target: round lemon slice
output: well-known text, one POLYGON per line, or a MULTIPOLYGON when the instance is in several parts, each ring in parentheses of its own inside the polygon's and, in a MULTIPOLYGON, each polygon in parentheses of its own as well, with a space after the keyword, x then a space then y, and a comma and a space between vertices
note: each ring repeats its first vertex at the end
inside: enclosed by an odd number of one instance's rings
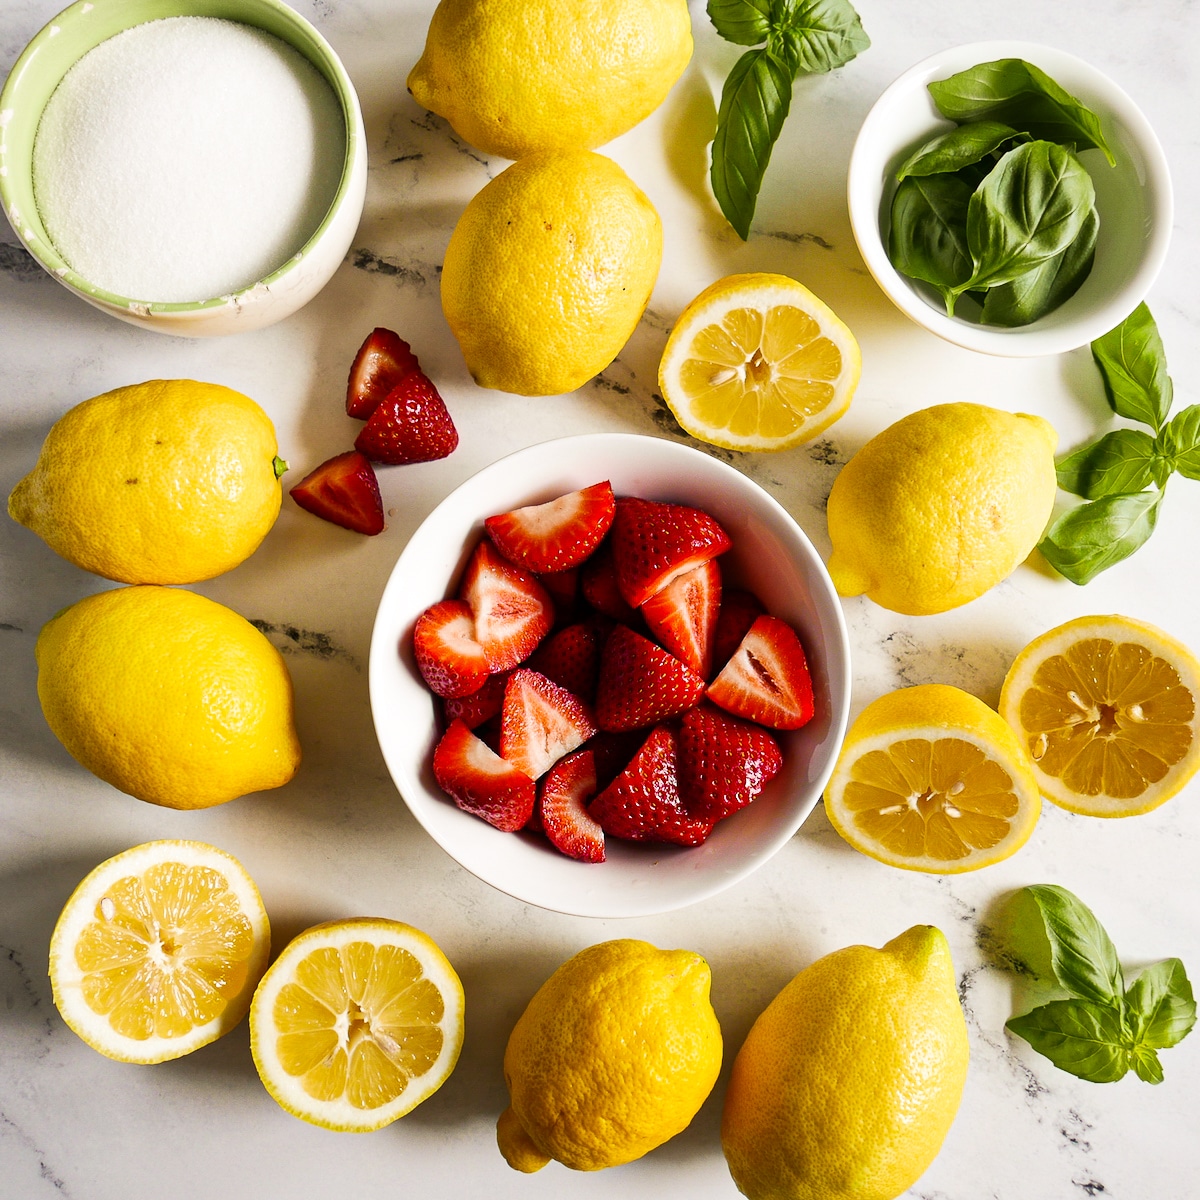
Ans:
POLYGON ((401 1117, 436 1091, 455 1069, 463 1038, 463 990, 457 974, 436 944, 423 932, 391 919, 360 918, 316 925, 298 936, 283 951, 262 980, 251 1006, 251 1049, 260 1077, 269 1093, 289 1113, 317 1125, 338 1131, 365 1132, 378 1129, 401 1117))
POLYGON ((1152 625, 1122 616, 1083 616, 1042 634, 1020 652, 1009 671, 1001 693, 1000 711, 1028 750, 1041 793, 1059 806, 1081 814, 1104 817, 1134 816, 1154 809, 1178 792, 1200 769, 1200 664, 1187 646, 1152 625))
POLYGON ((871 857, 900 868, 947 874, 974 870, 1008 858, 1028 840, 1040 813, 1040 795, 1025 752, 1007 724, 981 700, 957 688, 942 685, 924 685, 889 693, 866 707, 850 729, 825 794, 826 813, 844 840, 871 857))
POLYGON ((147 1064, 180 1057, 224 1035, 243 1017, 268 960, 270 939, 268 919, 257 888, 237 859, 213 847, 195 841, 165 840, 139 845, 100 864, 77 887, 59 916, 50 944, 50 974, 55 1004, 69 1027, 91 1046, 112 1059, 147 1064))
POLYGON ((726 277, 709 286, 685 308, 668 339, 659 368, 660 390, 679 423, 691 435, 710 444, 739 451, 779 451, 809 441, 843 415, 855 391, 861 372, 861 353, 851 330, 812 292, 786 275, 751 273, 726 277))

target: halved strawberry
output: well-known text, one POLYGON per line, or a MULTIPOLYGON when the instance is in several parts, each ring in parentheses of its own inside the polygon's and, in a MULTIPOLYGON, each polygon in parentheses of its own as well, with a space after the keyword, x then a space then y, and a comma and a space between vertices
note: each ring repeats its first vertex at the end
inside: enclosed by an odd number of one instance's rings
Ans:
POLYGON ((382 500, 374 470, 366 457, 357 451, 349 451, 325 461, 288 491, 300 507, 326 520, 345 528, 371 536, 380 533, 385 526, 382 500))
POLYGON ((597 785, 592 753, 588 750, 582 750, 562 759, 548 771, 542 783, 538 808, 543 831, 557 849, 575 859, 588 862, 603 862, 605 858, 603 829, 588 815, 587 804, 596 795, 597 785))
POLYGON ((537 779, 562 757, 577 748, 597 731, 590 711, 575 695, 537 672, 525 667, 512 671, 506 684, 501 715, 500 754, 530 778, 537 779))
POLYGON ((793 729, 801 727, 812 718, 814 711, 812 683, 802 645, 795 631, 781 619, 764 614, 756 619, 737 650, 707 690, 708 698, 727 711, 774 728, 793 729))
POLYGON ((480 542, 468 564, 459 591, 459 597, 469 605, 475 621, 475 638, 483 647, 490 672, 496 672, 512 668, 529 656, 553 624, 553 606, 548 595, 532 575, 504 559, 488 540, 480 542))
POLYGON ((625 601, 636 608, 676 577, 723 553, 731 546, 730 538, 711 516, 695 508, 634 498, 623 498, 617 501, 613 525, 612 544, 618 586, 625 601))
POLYGON ((391 465, 398 465, 431 461, 446 457, 458 446, 458 433, 439 393, 425 374, 417 370, 410 373, 377 404, 355 441, 355 448, 372 460, 391 465))
POLYGON ((719 671, 734 653, 758 616, 766 614, 766 608, 753 593, 740 589, 731 589, 724 592, 714 634, 712 664, 719 671))
POLYGON ((474 621, 470 607, 464 601, 451 599, 437 602, 425 610, 417 620, 413 634, 413 648, 417 665, 428 687, 441 697, 463 697, 476 692, 484 685, 489 673, 483 648, 474 637, 474 621))
POLYGON ((460 697, 445 697, 443 704, 446 726, 456 719, 461 719, 470 729, 475 730, 485 722, 501 712, 505 686, 508 676, 507 671, 488 675, 481 687, 476 691, 460 697))
POLYGON ((637 619, 637 611, 625 601, 618 586, 610 542, 602 545, 585 563, 581 572, 581 587, 585 600, 597 612, 624 623, 629 623, 637 619))
POLYGON ((351 368, 347 387, 346 410, 351 417, 364 420, 368 418, 379 403, 408 373, 419 369, 419 364, 409 345, 390 329, 376 328, 364 341, 357 353, 351 368))
POLYGON ((641 611, 651 632, 666 649, 707 681, 711 670, 714 634, 721 602, 721 570, 714 558, 678 576, 643 603, 641 611))
POLYGON ((496 754, 461 721, 454 721, 441 739, 434 752, 433 771, 439 786, 453 798, 458 807, 482 818, 502 831, 513 832, 523 827, 531 816, 536 795, 535 782, 511 764, 496 754))
POLYGON ((577 623, 565 627, 547 638, 528 660, 528 666, 539 672, 585 701, 591 703, 595 696, 603 639, 599 630, 591 624, 577 623))
POLYGON ((666 726, 660 725, 654 729, 625 769, 589 806, 588 813, 607 834, 627 839, 671 842, 679 845, 692 846, 702 843, 710 833, 714 822, 691 816, 681 803, 677 777, 677 755, 675 737, 666 726))
POLYGON ((720 820, 750 803, 782 767, 782 754, 775 739, 759 726, 727 716, 707 706, 700 706, 684 714, 678 737, 678 772, 680 793, 688 812, 700 819, 720 820))
POLYGON ((533 572, 555 572, 579 565, 596 549, 612 524, 615 503, 611 485, 605 481, 539 505, 528 506, 487 518, 484 524, 494 543, 507 558, 533 572))
POLYGON ((609 637, 602 652, 596 704, 596 718, 601 730, 622 731, 646 726, 689 709, 698 702, 704 691, 704 681, 682 662, 648 640, 624 626, 618 625, 609 637))

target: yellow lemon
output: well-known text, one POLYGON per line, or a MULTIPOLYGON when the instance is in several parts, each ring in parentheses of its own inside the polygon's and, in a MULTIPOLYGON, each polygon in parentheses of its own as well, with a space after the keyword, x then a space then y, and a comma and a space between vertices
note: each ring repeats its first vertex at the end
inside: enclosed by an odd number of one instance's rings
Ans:
POLYGON ((224 1035, 244 1016, 268 960, 270 936, 268 920, 258 890, 240 863, 228 854, 201 842, 169 840, 139 845, 100 864, 77 887, 57 920, 50 946, 50 974, 55 1005, 70 1028, 94 1048, 112 1059, 145 1064, 178 1058, 224 1035))
POLYGON ((938 873, 959 873, 990 865, 1015 853, 1029 838, 1040 814, 1040 797, 1027 754, 1003 719, 979 699, 957 688, 944 685, 924 685, 891 692, 868 705, 850 728, 825 794, 826 813, 837 831, 856 849, 892 866, 938 873))
POLYGON ((829 954, 798 974, 757 1019, 733 1064, 722 1121, 722 1143, 733 1180, 749 1200, 893 1200, 907 1190, 934 1160, 956 1115, 968 1069, 968 1039, 949 948, 939 929, 916 925, 878 950, 858 944, 829 954))
POLYGON ((563 964, 535 994, 510 1035, 503 1066, 512 1105, 498 1121, 497 1136, 502 1154, 513 1168, 532 1172, 552 1158, 576 1170, 595 1170, 636 1160, 686 1128, 716 1083, 722 1056, 721 1032, 709 1000, 710 972, 702 956, 686 950, 662 951, 642 941, 623 939, 590 946, 563 964))
POLYGON ((662 227, 653 205, 617 164, 602 155, 581 151, 538 153, 522 159, 497 176, 471 200, 455 228, 446 251, 441 282, 442 309, 474 379, 482 386, 530 396, 571 392, 610 364, 633 332, 650 297, 662 256, 662 227))
POLYGON ((292 688, 288 671, 277 649, 244 618, 214 601, 184 590, 148 585, 110 590, 89 596, 56 614, 43 628, 37 640, 38 694, 48 725, 76 760, 111 785, 140 799, 177 809, 205 808, 251 792, 282 786, 292 777, 299 764, 300 750, 293 724, 292 688))
POLYGON ((898 421, 869 441, 845 466, 833 484, 827 514, 833 552, 828 565, 836 589, 845 597, 864 593, 886 609, 914 616, 943 612, 973 600, 1006 577, 1033 551, 1050 517, 1056 488, 1054 452, 1058 437, 1048 422, 1037 416, 1010 413, 973 403, 954 403, 925 408, 898 421))
POLYGON ((274 426, 264 411, 250 398, 220 385, 184 380, 157 380, 121 388, 89 399, 69 410, 49 431, 33 471, 18 483, 8 500, 9 515, 38 534, 56 552, 81 568, 119 582, 173 584, 205 580, 233 568, 254 552, 276 520, 282 499, 278 475, 287 466, 278 458, 274 426))
POLYGON ((1009 671, 1002 689, 1000 711, 1029 753, 1038 785, 1046 798, 1073 812, 1102 817, 1129 816, 1151 811, 1179 792, 1200 769, 1200 662, 1184 644, 1152 625, 1125 616, 1083 616, 1042 634, 1020 652, 1009 671))
POLYGON ((546 149, 592 149, 627 131, 658 107, 689 61, 693 46, 687 0, 486 0, 441 0, 431 20, 424 52, 408 77, 407 87, 419 104, 446 118, 462 137, 485 152, 515 159, 546 149))
POLYGON ((752 272, 718 280, 689 303, 674 326, 660 362, 659 381, 662 394, 681 426, 697 439, 738 451, 773 451, 787 449, 812 439, 846 412, 862 372, 859 346, 847 326, 812 292, 788 276, 752 272))
POLYGON ((316 925, 292 940, 262 979, 251 1005, 251 1051, 261 1079, 271 1096, 289 1113, 313 1124, 338 1131, 367 1132, 394 1122, 433 1094, 453 1072, 463 1042, 464 1000, 460 979, 438 946, 422 931, 391 919, 359 918, 316 925))

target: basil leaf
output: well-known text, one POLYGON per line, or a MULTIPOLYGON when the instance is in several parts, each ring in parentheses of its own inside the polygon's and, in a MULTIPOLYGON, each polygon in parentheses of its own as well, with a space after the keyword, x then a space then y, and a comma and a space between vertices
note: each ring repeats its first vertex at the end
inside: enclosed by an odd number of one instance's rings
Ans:
POLYGON ((1027 325, 1057 308, 1074 294, 1087 278, 1092 268, 1099 225, 1099 215, 1093 207, 1078 236, 1064 251, 1006 284, 992 288, 987 292, 982 315, 982 323, 1008 327, 1027 325))
POLYGON ((987 120, 1002 122, 1046 141, 1075 144, 1080 149, 1099 148, 1112 166, 1115 159, 1104 137, 1096 114, 1067 92, 1036 66, 1020 59, 1003 59, 974 66, 927 87, 943 116, 960 123, 987 120))
POLYGON ((971 188, 955 175, 936 175, 927 177, 908 177, 900 183, 893 198, 888 243, 889 258, 898 271, 910 277, 933 284, 949 302, 954 290, 971 276, 972 262, 966 239, 966 220, 971 188))
POLYGON ((1129 986, 1125 999, 1136 1042, 1142 1046, 1155 1049, 1170 1048, 1182 1040, 1196 1024, 1197 1011, 1192 989, 1181 960, 1172 957, 1147 968, 1129 986))
POLYGON ((785 36, 796 63, 793 73, 824 73, 840 67, 867 49, 871 44, 857 13, 848 0, 783 0, 776 5, 775 16, 777 31, 785 36))
POLYGON ((1058 983, 1074 997, 1103 1004, 1118 1004, 1124 992, 1124 983, 1116 950, 1103 927, 1089 908, 1070 891, 1057 885, 1029 885, 1023 890, 1036 903, 1050 947, 1052 971, 1058 983))
POLYGON ((1001 123, 985 122, 961 126, 936 136, 923 144, 906 159, 897 172, 896 179, 901 181, 908 176, 924 176, 942 173, 953 173, 978 162, 1014 138, 1021 139, 1026 136, 1001 123))
POLYGON ((712 23, 722 38, 735 44, 757 46, 766 40, 772 28, 771 13, 771 0, 708 0, 706 11, 712 23))
POLYGON ((1173 385, 1167 370, 1165 353, 1157 327, 1147 305, 1143 302, 1119 325, 1091 344, 1093 357, 1102 374, 1107 397, 1112 408, 1118 415, 1150 425, 1157 431, 1165 422, 1173 400, 1173 385))
POLYGON ((1038 548, 1055 570, 1076 584, 1083 585, 1105 570, 1133 554, 1154 532, 1163 491, 1153 490, 1109 497, 1081 505, 1065 513, 1051 524, 1038 548))
POLYGON ((1129 1037, 1122 1024, 1120 1010, 1110 1005, 1077 999, 1053 1001, 1005 1023, 1006 1028, 1021 1037, 1059 1068, 1083 1079, 1099 1083, 1117 1081, 1126 1074, 1130 1066, 1129 1037))
POLYGON ((1190 479, 1200 480, 1200 405, 1192 405, 1175 415, 1155 440, 1160 452, 1168 458, 1171 466, 1181 474, 1190 479))
POLYGON ((1141 491, 1155 483, 1161 486, 1170 474, 1170 464, 1159 452, 1155 439, 1141 430, 1119 429, 1105 435, 1097 441, 1070 454, 1057 465, 1058 482, 1062 489, 1090 500, 1141 491))
POLYGON ((1129 1053, 1132 1065, 1139 1078, 1150 1084, 1159 1084, 1164 1080, 1164 1074, 1157 1053, 1153 1048, 1142 1045, 1135 1045, 1129 1053))

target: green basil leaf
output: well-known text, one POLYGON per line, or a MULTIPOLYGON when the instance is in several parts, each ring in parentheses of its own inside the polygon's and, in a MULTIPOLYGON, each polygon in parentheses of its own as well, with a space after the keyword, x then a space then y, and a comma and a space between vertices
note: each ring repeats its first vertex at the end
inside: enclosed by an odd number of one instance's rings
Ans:
POLYGON ((1157 440, 1160 451, 1168 458, 1172 467, 1187 478, 1200 480, 1200 405, 1192 405, 1176 414, 1161 432, 1157 440))
POLYGON ((1070 891, 1057 885, 1028 885, 1024 890, 1034 901, 1040 914, 1049 944, 1052 970, 1059 985, 1074 997, 1102 1004, 1119 1004, 1124 991, 1124 983, 1115 947, 1092 911, 1070 891))
POLYGON ((982 123, 960 126, 936 136, 922 144, 906 159, 897 172, 896 179, 901 181, 908 176, 923 176, 945 173, 953 173, 977 163, 1013 139, 1022 139, 1026 136, 1001 123, 993 122, 982 123))
POLYGON ((772 28, 771 11, 771 0, 708 0, 707 13, 712 23, 722 38, 736 44, 751 46, 759 45, 766 40, 772 28))
POLYGON ((966 240, 966 218, 972 189, 955 175, 937 175, 925 177, 908 177, 900 183, 892 200, 888 246, 889 258, 898 271, 910 277, 933 284, 947 300, 971 274, 972 262, 966 240))
POLYGON ((1153 534, 1163 493, 1157 489, 1130 494, 1111 496, 1084 504, 1066 512, 1050 525, 1038 547, 1055 570, 1076 584, 1083 585, 1100 573, 1133 554, 1153 534))
POLYGON ((1112 166, 1115 159, 1104 137, 1096 114, 1067 92, 1036 66, 1019 59, 1003 59, 977 65, 943 80, 929 84, 928 88, 940 112, 946 117, 959 123, 987 120, 1002 122, 1044 140, 1075 145, 1080 149, 1099 148, 1112 166))
POLYGON ((785 36, 795 62, 794 73, 824 73, 840 67, 867 49, 871 44, 857 13, 848 0, 783 0, 775 8, 776 29, 785 36))
POLYGON ((1093 357, 1101 372, 1110 405, 1118 415, 1150 425, 1158 431, 1166 420, 1173 400, 1173 385, 1167 370, 1165 353, 1157 327, 1147 305, 1143 302, 1119 325, 1091 344, 1093 357))
POLYGON ((790 107, 793 74, 788 67, 765 49, 747 51, 735 64, 724 84, 712 152, 711 179, 713 190, 723 213, 743 240, 748 239, 759 191, 772 151, 790 107))
POLYGON ((1133 982, 1126 993, 1126 1004, 1136 1043, 1154 1049, 1170 1048, 1182 1040, 1196 1024, 1197 1011, 1192 989, 1181 960, 1173 957, 1146 968, 1133 982))
POLYGON ((1170 474, 1169 464, 1159 452, 1155 440, 1148 434, 1140 430, 1120 429, 1108 433, 1098 440, 1066 456, 1057 466, 1059 487, 1089 500, 1141 491, 1170 474))
POLYGON ((982 315, 982 323, 1008 327, 1024 326, 1053 311, 1073 295, 1085 281, 1092 268, 1099 225, 1099 215, 1093 207, 1076 239, 1060 254, 1035 267, 1008 283, 992 288, 987 292, 982 315))
POLYGON ((1130 1052, 1130 1057, 1132 1065, 1139 1078, 1150 1084, 1160 1084, 1164 1078, 1163 1070, 1157 1054, 1153 1048, 1137 1044, 1130 1052))
POLYGON ((1076 999, 1054 1001, 1007 1021, 1006 1028, 1021 1037, 1059 1068, 1085 1080, 1100 1083, 1117 1081, 1126 1074, 1130 1066, 1129 1039, 1121 1020, 1120 1010, 1114 1006, 1076 999))

